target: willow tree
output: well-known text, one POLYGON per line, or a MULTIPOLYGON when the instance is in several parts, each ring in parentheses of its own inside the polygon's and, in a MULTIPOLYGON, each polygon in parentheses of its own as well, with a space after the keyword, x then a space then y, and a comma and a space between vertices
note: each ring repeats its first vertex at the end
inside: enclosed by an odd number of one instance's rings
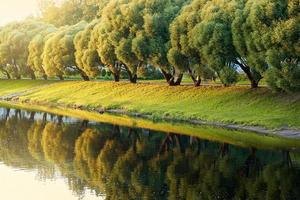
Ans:
MULTIPOLYGON (((254 31, 253 26, 254 24, 251 23, 250 16, 251 8, 254 1, 241 1, 240 6, 235 13, 235 17, 232 24, 233 42, 236 50, 239 56, 240 64, 241 62, 241 67, 245 66, 247 71, 248 71, 247 75, 251 82, 252 87, 257 87, 264 74, 268 67, 265 61, 265 55, 261 52, 260 47, 256 45, 257 41, 262 39, 260 32, 254 31)), ((259 26, 259 24, 255 24, 255 26, 259 26)))
POLYGON ((80 31, 84 29, 87 24, 86 22, 81 22, 77 24, 72 26, 67 26, 62 28, 57 31, 47 40, 45 45, 43 59, 43 63, 45 71, 48 76, 57 76, 61 78, 65 74, 80 74, 84 80, 89 80, 89 78, 83 70, 79 68, 76 64, 75 57, 75 48, 73 40, 76 34, 80 31))
POLYGON ((68 25, 73 25, 77 23, 82 20, 89 22, 98 17, 99 8, 102 8, 104 3, 108 0, 63 0, 59 1, 53 0, 39 0, 39 5, 41 16, 41 20, 42 20, 48 23, 53 24, 58 27, 68 25))
POLYGON ((35 76, 33 71, 27 64, 28 50, 28 46, 33 37, 47 27, 47 24, 33 20, 26 20, 24 21, 11 23, 4 27, 1 31, 0 36, 1 60, 3 68, 4 69, 11 72, 13 77, 20 79, 22 75, 29 76, 35 80, 35 76), (8 63, 2 63, 6 61, 8 63))
POLYGON ((83 30, 81 31, 75 36, 74 41, 76 51, 75 53, 76 63, 79 68, 83 71, 90 77, 95 77, 100 74, 102 68, 102 64, 96 49, 95 41, 91 40, 92 32, 94 28, 99 22, 100 21, 96 20, 91 23, 83 30))
POLYGON ((120 81, 120 75, 122 66, 120 62, 118 60, 115 53, 115 49, 113 45, 109 39, 107 38, 109 37, 105 30, 106 23, 105 25, 105 23, 102 19, 94 28, 92 32, 91 40, 93 41, 96 47, 96 50, 101 61, 109 70, 112 74, 116 83, 120 81))
POLYGON ((125 69, 128 74, 129 81, 136 84, 137 78, 137 68, 141 63, 135 55, 132 50, 132 40, 134 37, 134 22, 139 20, 138 15, 137 16, 138 11, 133 13, 129 6, 130 1, 126 0, 111 0, 103 10, 102 21, 103 24, 102 29, 107 37, 107 39, 113 48, 116 58, 121 64, 121 66, 125 69))
POLYGON ((210 68, 215 71, 221 81, 224 85, 228 85, 237 82, 237 74, 236 67, 237 56, 233 44, 232 40, 231 25, 233 19, 232 12, 234 12, 238 4, 234 1, 227 1, 223 0, 215 1, 203 1, 195 0, 200 2, 200 17, 198 22, 192 29, 189 33, 189 38, 190 36, 192 46, 199 52, 200 56, 205 64, 210 68))
POLYGON ((16 62, 16 58, 14 58, 14 53, 13 55, 11 44, 10 44, 13 30, 17 28, 20 24, 18 23, 11 23, 2 28, 1 32, 0 33, 0 57, 1 71, 6 74, 8 78, 14 77, 18 79, 20 79, 21 78, 19 70, 19 68, 16 62))
POLYGON ((6 44, 0 44, 0 70, 3 74, 7 76, 8 79, 11 79, 12 78, 9 65, 8 63, 10 62, 9 57, 10 57, 9 52, 9 46, 6 44))
POLYGON ((240 25, 238 22, 246 21, 246 23, 242 28, 244 40, 245 40, 247 45, 242 45, 247 51, 251 61, 255 63, 254 67, 262 73, 266 71, 267 82, 272 88, 276 90, 293 91, 300 90, 300 26, 300 18, 299 16, 300 8, 298 0, 281 0, 277 1, 273 0, 264 0, 260 1, 248 1, 243 10, 241 17, 240 21, 237 22, 236 27, 240 25))
POLYGON ((169 85, 179 85, 181 82, 183 76, 182 72, 178 71, 169 63, 167 58, 167 54, 170 48, 170 36, 169 27, 174 18, 177 16, 182 7, 186 2, 181 0, 143 0, 141 1, 133 0, 130 5, 131 13, 135 13, 136 17, 133 18, 134 26, 129 30, 136 31, 132 40, 132 49, 135 55, 138 59, 140 61, 151 64, 153 66, 158 67, 164 76, 169 85))
POLYGON ((28 47, 29 53, 27 61, 28 66, 35 72, 35 74, 42 76, 45 79, 47 79, 47 76, 43 66, 43 55, 45 43, 52 34, 57 30, 54 26, 50 25, 45 29, 45 30, 37 34, 30 42, 28 47))
POLYGON ((168 53, 168 61, 179 71, 188 73, 193 81, 195 86, 200 86, 202 78, 205 79, 214 77, 214 72, 207 67, 200 55, 197 51, 191 44, 189 33, 197 23, 199 23, 201 11, 200 13, 199 11, 205 2, 206 1, 194 1, 185 7, 181 12, 179 16, 175 18, 170 27, 171 48, 168 53))

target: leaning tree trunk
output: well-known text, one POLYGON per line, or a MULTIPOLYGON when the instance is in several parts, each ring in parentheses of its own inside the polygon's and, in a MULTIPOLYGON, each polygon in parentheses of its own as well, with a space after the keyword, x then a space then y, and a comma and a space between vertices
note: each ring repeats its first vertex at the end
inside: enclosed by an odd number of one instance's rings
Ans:
POLYGON ((162 69, 161 70, 161 71, 167 83, 170 85, 171 80, 173 76, 169 73, 168 73, 162 69))
POLYGON ((137 83, 137 75, 135 74, 130 76, 129 77, 129 81, 132 83, 137 83))
POLYGON ((254 76, 250 69, 250 67, 243 64, 239 62, 238 63, 238 64, 244 72, 251 83, 251 88, 257 88, 259 84, 259 81, 262 79, 258 79, 258 80, 254 78, 254 76))
POLYGON ((170 87, 171 86, 176 86, 180 85, 183 78, 183 74, 179 74, 177 78, 173 75, 161 69, 161 71, 166 80, 170 87))
POLYGON ((19 80, 20 78, 21 80, 21 75, 19 74, 18 65, 17 65, 15 60, 13 58, 13 64, 14 68, 13 69, 15 74, 15 78, 19 80))
POLYGON ((34 71, 29 67, 31 66, 26 65, 26 67, 29 73, 32 80, 36 80, 36 77, 34 71))
POLYGON ((58 75, 57 78, 58 76, 59 80, 64 80, 64 79, 63 75, 58 75))
POLYGON ((254 80, 250 80, 251 82, 251 88, 258 88, 259 82, 259 81, 252 79, 254 80))
POLYGON ((175 82, 174 81, 174 86, 177 86, 181 84, 183 78, 183 74, 181 74, 183 73, 179 74, 175 82))
POLYGON ((34 80, 36 80, 36 77, 34 73, 29 74, 31 75, 31 79, 34 80))
POLYGON ((116 73, 113 73, 114 80, 115 82, 119 82, 120 80, 120 74, 116 73))
POLYGON ((84 73, 80 73, 80 75, 84 81, 90 81, 90 78, 84 73))
POLYGON ((133 84, 137 83, 137 74, 132 74, 132 73, 128 67, 124 64, 125 69, 128 75, 128 80, 129 78, 130 83, 135 83, 133 84))
POLYGON ((90 81, 90 78, 88 76, 83 70, 76 66, 76 67, 80 74, 81 78, 85 81, 90 81))
POLYGON ((193 82, 195 87, 199 87, 200 86, 202 81, 200 76, 196 76, 195 78, 195 76, 191 69, 188 67, 187 66, 188 72, 193 82))
POLYGON ((30 118, 29 118, 32 122, 34 120, 36 112, 31 112, 30 114, 30 118))
POLYGON ((9 73, 7 73, 9 72, 5 70, 4 73, 6 74, 7 78, 7 79, 11 79, 11 77, 9 73))

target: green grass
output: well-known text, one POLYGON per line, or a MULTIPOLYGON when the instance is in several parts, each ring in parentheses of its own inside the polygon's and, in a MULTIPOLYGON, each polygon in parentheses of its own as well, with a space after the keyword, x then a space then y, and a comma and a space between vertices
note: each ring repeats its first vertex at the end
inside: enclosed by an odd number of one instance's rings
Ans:
POLYGON ((35 80, 36 81, 28 80, 1 80, 0 83, 0 96, 8 95, 14 93, 16 93, 24 91, 37 87, 45 85, 52 83, 54 83, 54 81, 35 80))
MULTIPOLYGON (((105 82, 94 82, 66 81, 64 82, 57 82, 28 93, 20 97, 20 101, 30 101, 35 103, 68 105, 87 106, 94 108, 121 109, 131 112, 135 112, 151 114, 155 118, 167 117, 174 119, 196 119, 212 121, 264 126, 270 128, 290 127, 295 128, 300 128, 300 94, 278 94, 272 93, 268 88, 261 88, 254 90, 244 87, 231 87, 227 88, 219 87, 203 87, 195 88, 191 86, 185 86, 171 87, 160 84, 137 84, 105 82)), ((0 81, 0 95, 10 93, 24 89, 21 81, 17 82, 13 87, 7 87, 7 81, 0 81)), ((23 81, 26 88, 38 86, 42 84, 50 84, 48 82, 23 81)))

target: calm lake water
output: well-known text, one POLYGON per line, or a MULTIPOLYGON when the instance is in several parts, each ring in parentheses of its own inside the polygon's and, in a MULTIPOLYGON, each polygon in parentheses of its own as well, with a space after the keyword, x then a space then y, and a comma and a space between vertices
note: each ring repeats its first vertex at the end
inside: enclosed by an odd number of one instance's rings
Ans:
POLYGON ((164 133, 140 128, 125 127, 117 124, 96 123, 96 122, 55 115, 47 113, 25 111, 0 107, 0 199, 7 200, 65 200, 80 199, 84 200, 105 199, 118 199, 122 200, 137 199, 166 199, 173 200, 198 199, 205 200, 224 199, 291 200, 300 199, 300 147, 299 142, 285 148, 279 148, 272 139, 272 144, 266 147, 262 145, 258 148, 240 141, 235 142, 235 146, 220 140, 216 142, 197 137, 168 132, 164 133))

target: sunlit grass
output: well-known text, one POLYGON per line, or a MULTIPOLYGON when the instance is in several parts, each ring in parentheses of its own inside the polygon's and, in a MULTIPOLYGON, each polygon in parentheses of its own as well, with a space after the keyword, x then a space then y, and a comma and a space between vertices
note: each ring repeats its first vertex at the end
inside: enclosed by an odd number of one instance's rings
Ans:
MULTIPOLYGON (((65 105, 87 106, 92 108, 123 109, 130 112, 134 112, 150 114, 154 118, 166 117, 176 119, 199 119, 212 121, 236 123, 251 125, 259 125, 271 128, 286 127, 300 127, 300 107, 299 94, 278 94, 272 93, 268 88, 261 88, 254 90, 247 87, 231 87, 227 88, 219 87, 208 87, 210 86, 196 88, 189 86, 170 87, 165 85, 157 84, 139 84, 104 82, 93 82, 69 81, 67 82, 57 82, 41 88, 20 97, 22 101, 28 100, 37 103, 46 103, 65 105)), ((1 94, 13 93, 15 91, 50 83, 41 81, 37 82, 25 81, 26 87, 19 83, 11 87, 3 87, 8 84, 3 81, 0 87, 1 94)))
POLYGON ((6 95, 19 92, 26 91, 26 90, 45 85, 52 83, 54 83, 54 81, 36 80, 35 81, 29 80, 0 80, 0 96, 6 95))

